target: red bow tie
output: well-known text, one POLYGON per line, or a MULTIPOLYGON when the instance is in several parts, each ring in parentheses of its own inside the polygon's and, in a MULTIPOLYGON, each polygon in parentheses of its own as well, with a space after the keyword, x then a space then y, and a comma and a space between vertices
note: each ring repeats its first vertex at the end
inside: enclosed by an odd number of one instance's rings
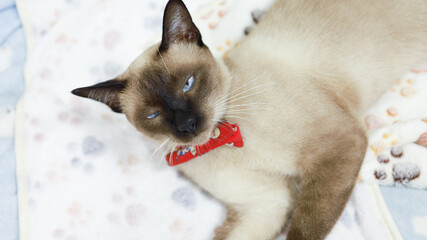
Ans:
POLYGON ((167 162, 169 166, 175 166, 182 163, 186 162, 194 158, 202 155, 216 148, 226 144, 232 146, 241 148, 243 145, 243 141, 241 135, 240 130, 237 124, 231 124, 227 122, 221 122, 217 128, 213 132, 211 137, 208 142, 202 145, 190 146, 181 146, 177 148, 174 152, 168 154, 166 157, 167 162))

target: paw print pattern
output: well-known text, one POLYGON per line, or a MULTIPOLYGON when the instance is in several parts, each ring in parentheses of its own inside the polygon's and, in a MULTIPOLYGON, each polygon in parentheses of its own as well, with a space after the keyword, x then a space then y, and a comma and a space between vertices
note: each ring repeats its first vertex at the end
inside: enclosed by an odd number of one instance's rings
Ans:
MULTIPOLYGON (((421 173, 419 167, 415 164, 406 162, 402 163, 398 162, 393 165, 392 170, 392 175, 393 179, 396 184, 407 184, 411 181, 419 177, 421 173)), ((402 147, 392 147, 390 150, 390 154, 392 158, 398 159, 402 158, 403 154, 402 147)), ((387 175, 384 170, 374 170, 375 179, 382 180, 386 179, 387 175)), ((386 164, 390 162, 390 158, 385 154, 380 154, 377 159, 381 163, 386 164)))
MULTIPOLYGON (((406 121, 377 129, 372 130, 370 134, 369 145, 363 166, 360 175, 363 180, 372 180, 384 185, 404 185, 409 187, 424 188, 427 181, 427 177, 422 173, 427 171, 427 162, 424 160, 427 159, 427 122, 425 118, 406 121)), ((389 110, 393 116, 395 112, 394 110, 389 110)))
POLYGON ((367 128, 370 129, 375 129, 380 128, 386 125, 386 124, 381 118, 374 115, 367 115, 364 120, 364 122, 367 128))
POLYGON ((144 215, 146 214, 146 210, 145 207, 140 204, 133 204, 126 207, 126 209, 125 216, 127 224, 131 226, 137 226, 141 224, 144 219, 144 215))
MULTIPOLYGON (((419 145, 415 142, 399 146, 394 146, 379 154, 376 159, 379 164, 373 171, 373 178, 382 183, 397 185, 407 185, 411 186, 413 180, 420 178, 421 174, 421 169, 422 163, 424 159, 420 159, 420 161, 413 159, 415 152, 419 152, 419 145)), ((421 135, 420 139, 424 140, 425 135, 421 135)), ((424 153, 427 157, 427 148, 424 153)))
POLYGON ((418 74, 422 73, 426 73, 427 71, 427 62, 422 62, 424 63, 421 63, 414 67, 411 71, 412 72, 418 74))
POLYGON ((83 154, 91 156, 95 156, 101 154, 104 148, 104 144, 100 141, 95 138, 96 137, 90 136, 88 136, 84 138, 82 144, 82 148, 83 154))
POLYGON ((388 161, 390 161, 388 156, 385 154, 380 154, 379 156, 378 154, 377 161, 380 163, 385 163, 383 164, 388 163, 390 162, 388 161))
POLYGON ((408 77, 398 81, 397 85, 393 86, 392 88, 392 92, 398 93, 401 97, 407 98, 411 97, 417 93, 417 91, 414 86, 414 79, 412 76, 408 76, 408 77))
POLYGON ((425 133, 423 133, 418 139, 415 143, 419 145, 423 146, 427 148, 427 132, 425 133))
POLYGON ((379 180, 384 180, 387 176, 384 170, 375 170, 374 173, 375 178, 379 180))
POLYGON ((135 202, 134 188, 130 186, 127 186, 122 193, 113 193, 111 197, 111 201, 114 207, 106 217, 109 220, 110 224, 119 225, 123 222, 127 224, 128 226, 132 227, 136 227, 142 225, 144 221, 147 217, 147 209, 145 205, 139 202, 135 202))
POLYGON ((410 181, 415 179, 419 177, 420 175, 420 169, 417 165, 410 163, 399 163, 394 165, 393 170, 393 177, 394 181, 398 184, 408 184, 409 182, 410 181))
POLYGON ((403 148, 397 147, 392 147, 390 151, 390 152, 393 157, 398 158, 402 157, 403 154, 402 149, 403 148))
POLYGON ((203 13, 200 17, 203 20, 207 22, 207 25, 210 30, 214 30, 217 27, 220 20, 227 15, 228 10, 227 9, 227 5, 230 1, 225 0, 220 2, 215 6, 214 6, 208 10, 209 11, 203 13))
POLYGON ((195 208, 196 204, 195 194, 193 190, 189 187, 184 187, 176 189, 174 192, 173 192, 171 197, 174 202, 186 208, 186 209, 191 210, 195 208))
POLYGON ((392 117, 396 117, 399 113, 398 109, 394 107, 389 107, 386 111, 388 116, 392 117))

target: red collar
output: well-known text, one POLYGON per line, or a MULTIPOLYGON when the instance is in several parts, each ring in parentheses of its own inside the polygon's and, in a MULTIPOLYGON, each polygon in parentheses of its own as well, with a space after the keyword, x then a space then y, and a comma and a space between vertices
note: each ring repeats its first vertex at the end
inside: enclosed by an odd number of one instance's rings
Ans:
POLYGON ((175 166, 188 161, 196 157, 198 157, 214 149, 226 144, 232 146, 241 148, 243 145, 243 141, 241 135, 240 130, 237 124, 231 124, 227 122, 221 122, 218 127, 214 130, 210 139, 206 143, 202 145, 190 146, 181 146, 177 148, 174 152, 168 154, 166 157, 167 162, 169 166, 175 166))

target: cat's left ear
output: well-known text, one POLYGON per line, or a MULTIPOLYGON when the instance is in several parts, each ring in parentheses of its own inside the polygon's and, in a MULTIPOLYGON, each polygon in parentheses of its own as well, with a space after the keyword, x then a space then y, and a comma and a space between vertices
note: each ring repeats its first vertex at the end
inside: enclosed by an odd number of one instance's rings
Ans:
POLYGON ((174 43, 183 42, 194 43, 200 46, 203 46, 202 38, 199 30, 193 22, 191 16, 186 7, 184 3, 180 0, 170 0, 166 6, 164 14, 163 23, 163 31, 161 44, 159 50, 163 51, 167 50, 170 45, 174 43))
POLYGON ((124 89, 126 85, 126 81, 118 80, 110 80, 103 82, 99 83, 92 86, 74 89, 71 93, 78 96, 95 100, 103 103, 109 106, 113 111, 119 113, 123 113, 121 108, 119 99, 119 95, 124 89))

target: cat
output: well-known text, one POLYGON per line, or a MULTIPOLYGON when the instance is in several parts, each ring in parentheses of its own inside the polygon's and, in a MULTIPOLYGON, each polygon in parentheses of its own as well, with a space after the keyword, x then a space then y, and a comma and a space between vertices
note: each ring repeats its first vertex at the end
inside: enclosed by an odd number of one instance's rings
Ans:
POLYGON ((393 83, 427 54, 427 2, 423 0, 346 0, 277 0, 240 44, 232 48, 223 60, 214 58, 184 4, 181 0, 170 0, 165 8, 161 42, 148 48, 117 78, 91 86, 72 90, 73 94, 105 103, 115 112, 124 113, 131 124, 142 133, 168 146, 192 146, 205 143, 220 121, 226 120, 239 125, 244 143, 244 148, 222 147, 177 166, 189 179, 225 204, 228 210, 225 222, 216 232, 215 239, 239 240, 260 240, 273 239, 290 220, 287 240, 324 239, 337 221, 353 189, 367 146, 367 132, 361 116, 380 96, 393 83))

